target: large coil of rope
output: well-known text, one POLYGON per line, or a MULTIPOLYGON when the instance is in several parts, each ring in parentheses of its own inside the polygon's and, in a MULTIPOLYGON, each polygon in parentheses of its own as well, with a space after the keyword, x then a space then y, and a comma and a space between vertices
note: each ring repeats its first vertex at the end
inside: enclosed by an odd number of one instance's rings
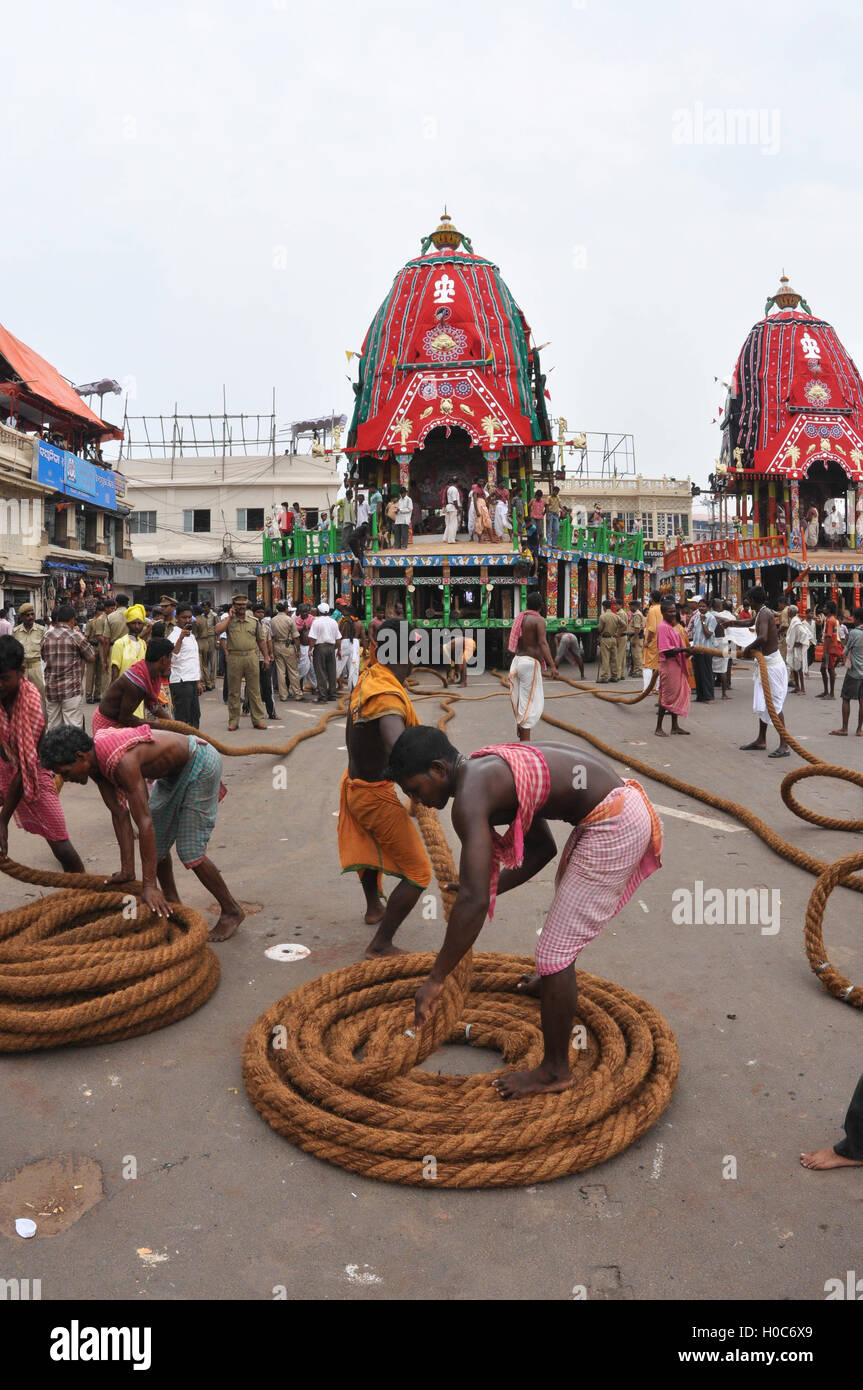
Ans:
MULTIPOLYGON (((469 953, 447 980, 438 1011, 415 1036, 413 997, 434 963, 432 954, 405 954, 357 964, 313 980, 279 1000, 254 1023, 245 1044, 243 1075, 250 1101, 273 1128, 310 1153, 349 1170, 386 1181, 462 1188, 531 1185, 587 1169, 614 1156, 643 1134, 665 1110, 677 1081, 680 1053, 668 1024, 654 1009, 629 991, 580 971, 576 1035, 586 1046, 574 1049, 574 1087, 562 1092, 504 1102, 491 1084, 494 1075, 448 1076, 421 1071, 418 1065, 444 1043, 464 1041, 499 1050, 510 1067, 535 1068, 544 1054, 538 1001, 516 992, 516 983, 534 965, 530 957, 469 953)), ((456 868, 435 811, 417 806, 417 817, 449 918, 456 868)))
POLYGON ((142 886, 136 882, 110 890, 99 877, 36 871, 2 858, 0 870, 26 883, 63 887, 61 891, 0 914, 0 1052, 21 1052, 64 1045, 109 1042, 141 1035, 182 1019, 203 1005, 219 984, 219 961, 207 943, 208 927, 202 915, 187 907, 175 906, 171 919, 158 918, 136 900, 142 886))

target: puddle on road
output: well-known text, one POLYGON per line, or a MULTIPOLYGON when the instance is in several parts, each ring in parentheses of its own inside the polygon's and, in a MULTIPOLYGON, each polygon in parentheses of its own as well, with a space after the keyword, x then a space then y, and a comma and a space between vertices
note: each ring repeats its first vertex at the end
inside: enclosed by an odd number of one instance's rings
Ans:
POLYGON ((93 1158, 62 1155, 36 1161, 13 1171, 0 1181, 0 1233, 16 1240, 20 1239, 15 1230, 15 1218, 29 1218, 36 1222, 37 1229, 35 1238, 58 1235, 64 1232, 104 1197, 102 1166, 93 1158))

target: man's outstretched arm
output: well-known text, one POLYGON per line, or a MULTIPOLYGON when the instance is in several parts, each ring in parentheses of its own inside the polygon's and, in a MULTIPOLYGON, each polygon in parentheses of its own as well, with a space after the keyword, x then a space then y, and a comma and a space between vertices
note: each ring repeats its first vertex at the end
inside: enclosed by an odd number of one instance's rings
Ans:
POLYGON ((159 916, 171 916, 171 910, 159 887, 157 877, 157 859, 155 833, 150 813, 147 788, 134 748, 121 762, 117 771, 117 780, 126 796, 130 814, 138 829, 141 862, 142 900, 159 916))
POLYGON ((491 830, 486 816, 481 809, 467 813, 454 805, 453 812, 453 825, 462 842, 459 872, 459 891, 448 922, 444 940, 428 979, 416 994, 416 1022, 419 1027, 435 1012, 447 977, 474 943, 484 923, 488 910, 492 855, 491 830))
POLYGON ((97 784, 102 798, 111 815, 115 834, 121 854, 121 868, 118 874, 113 875, 112 879, 122 883, 135 879, 134 841, 129 814, 121 805, 112 785, 101 780, 97 784))

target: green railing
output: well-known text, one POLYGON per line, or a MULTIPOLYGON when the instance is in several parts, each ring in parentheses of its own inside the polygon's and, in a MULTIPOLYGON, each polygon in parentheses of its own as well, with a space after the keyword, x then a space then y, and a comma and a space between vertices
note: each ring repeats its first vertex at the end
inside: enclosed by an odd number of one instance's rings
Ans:
MULTIPOLYGON (((275 539, 262 534, 262 564, 277 564, 287 559, 303 559, 342 553, 341 538, 341 526, 331 522, 327 530, 295 528, 287 537, 275 539)), ((371 551, 378 552, 378 517, 374 512, 371 517, 371 551)))
MULTIPOLYGON (((614 532, 604 524, 598 525, 574 526, 571 517, 562 517, 559 528, 557 548, 566 551, 577 550, 612 555, 623 561, 643 561, 643 536, 641 532, 628 533, 614 532)), ((333 523, 325 530, 295 528, 288 537, 275 539, 262 535, 263 564, 277 564, 287 559, 305 559, 341 553, 341 527, 333 523)), ((378 517, 374 512, 371 517, 371 552, 377 552, 379 548, 378 517)), ((514 528, 511 541, 513 552, 521 548, 520 539, 514 528)))

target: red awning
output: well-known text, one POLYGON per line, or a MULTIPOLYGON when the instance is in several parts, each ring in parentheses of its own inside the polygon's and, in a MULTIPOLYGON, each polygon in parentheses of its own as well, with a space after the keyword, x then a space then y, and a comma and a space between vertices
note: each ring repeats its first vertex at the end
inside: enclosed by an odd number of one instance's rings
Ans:
POLYGON ((122 430, 101 420, 86 404, 70 384, 44 359, 0 325, 0 352, 8 361, 16 373, 22 378, 23 394, 37 397, 80 420, 92 429, 96 429, 102 438, 123 439, 122 430))

